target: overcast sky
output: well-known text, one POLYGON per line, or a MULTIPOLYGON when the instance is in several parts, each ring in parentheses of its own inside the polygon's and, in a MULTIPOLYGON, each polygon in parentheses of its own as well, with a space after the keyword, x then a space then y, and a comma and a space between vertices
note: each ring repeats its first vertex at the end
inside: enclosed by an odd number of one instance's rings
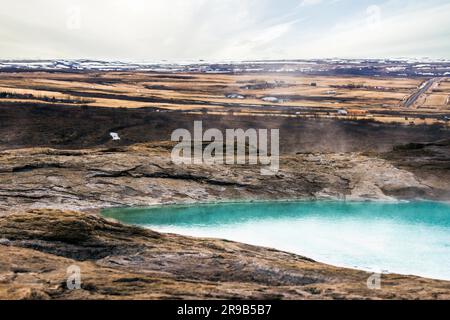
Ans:
POLYGON ((157 0, 0 0, 0 59, 20 59, 79 58, 151 61, 164 59, 171 60, 194 60, 198 59, 221 60, 345 57, 350 58, 417 57, 450 58, 450 1, 446 0, 370 0, 157 0))

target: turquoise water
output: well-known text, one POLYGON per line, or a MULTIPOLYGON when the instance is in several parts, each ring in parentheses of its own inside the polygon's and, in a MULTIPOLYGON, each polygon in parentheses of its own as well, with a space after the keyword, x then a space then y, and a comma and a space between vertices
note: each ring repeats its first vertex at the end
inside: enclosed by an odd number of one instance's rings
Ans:
POLYGON ((376 272, 386 272, 416 275, 433 278, 450 280, 450 204, 433 202, 381 203, 373 202, 363 203, 341 202, 271 202, 267 203, 249 203, 179 206, 166 206, 150 208, 134 208, 105 210, 103 214, 129 224, 141 225, 159 231, 194 236, 220 238, 274 248, 302 255, 332 265, 361 269, 376 272))

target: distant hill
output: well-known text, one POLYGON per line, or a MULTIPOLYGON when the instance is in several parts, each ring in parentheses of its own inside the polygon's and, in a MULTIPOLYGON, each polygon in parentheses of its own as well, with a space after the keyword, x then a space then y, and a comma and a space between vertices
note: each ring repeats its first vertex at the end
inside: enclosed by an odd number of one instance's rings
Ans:
POLYGON ((286 73, 316 75, 350 75, 373 76, 388 76, 409 77, 414 76, 425 77, 450 76, 450 60, 426 60, 394 59, 390 60, 364 59, 352 60, 346 59, 302 60, 254 61, 218 61, 214 62, 198 61, 190 61, 173 63, 165 61, 159 62, 132 62, 89 60, 83 59, 81 60, 0 60, 0 71, 6 72, 23 71, 59 71, 65 72, 100 71, 133 71, 166 72, 218 73, 286 73))

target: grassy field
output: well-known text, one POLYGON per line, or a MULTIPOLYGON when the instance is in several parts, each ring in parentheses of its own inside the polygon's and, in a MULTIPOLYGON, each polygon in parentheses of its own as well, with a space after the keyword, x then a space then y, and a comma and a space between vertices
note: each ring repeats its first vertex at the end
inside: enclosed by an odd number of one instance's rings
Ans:
POLYGON ((334 118, 371 119, 384 122, 397 122, 410 125, 421 124, 444 123, 445 116, 450 114, 449 98, 450 94, 450 83, 448 78, 437 83, 418 98, 413 107, 407 108, 402 103, 415 92, 426 79, 366 77, 306 76, 295 76, 288 74, 241 74, 237 75, 211 74, 187 74, 128 72, 107 72, 63 73, 26 72, 22 73, 0 73, 0 91, 10 96, 0 96, 0 105, 6 102, 21 105, 37 103, 52 104, 81 104, 93 107, 128 108, 136 108, 149 107, 197 113, 257 115, 264 115, 268 114, 289 117, 330 117, 334 118), (346 110, 347 114, 338 114, 338 110, 346 110))

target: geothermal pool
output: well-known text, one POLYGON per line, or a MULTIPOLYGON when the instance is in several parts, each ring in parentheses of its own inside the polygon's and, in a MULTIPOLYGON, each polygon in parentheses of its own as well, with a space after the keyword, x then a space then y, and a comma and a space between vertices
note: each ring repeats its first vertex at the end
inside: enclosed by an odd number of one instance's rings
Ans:
POLYGON ((450 280, 450 204, 437 202, 406 202, 402 203, 356 202, 257 202, 251 203, 164 206, 147 208, 107 209, 102 214, 125 223, 143 226, 158 231, 200 237, 221 238, 291 252, 311 258, 317 261, 339 266, 360 269, 375 272, 384 272, 417 275, 432 278, 450 280))

